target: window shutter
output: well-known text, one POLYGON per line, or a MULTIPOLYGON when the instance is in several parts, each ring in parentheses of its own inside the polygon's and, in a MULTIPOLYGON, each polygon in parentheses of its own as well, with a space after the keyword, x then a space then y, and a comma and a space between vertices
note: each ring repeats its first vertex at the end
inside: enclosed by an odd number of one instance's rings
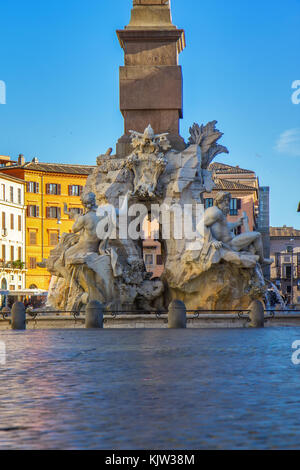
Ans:
POLYGON ((46 184, 46 194, 49 194, 50 193, 49 188, 49 184, 46 184))
POLYGON ((57 218, 61 218, 61 209, 59 206, 57 209, 57 218))
POLYGON ((50 218, 50 208, 48 207, 46 207, 46 218, 50 218))
POLYGON ((68 188, 68 195, 71 196, 72 192, 72 186, 69 185, 68 188))
POLYGON ((83 192, 83 186, 80 186, 79 195, 81 196, 83 192))
POLYGON ((163 262, 162 255, 157 255, 157 265, 159 265, 159 266, 163 265, 163 262))
POLYGON ((58 184, 57 187, 57 194, 60 195, 61 195, 61 184, 58 184))
POLYGON ((35 190, 36 188, 36 193, 39 193, 39 183, 36 183, 36 187, 35 190))
POLYGON ((240 210, 241 210, 241 201, 242 203, 241 199, 237 199, 237 209, 240 210))
POLYGON ((29 192, 29 182, 27 182, 26 185, 26 191, 29 192))
POLYGON ((40 210, 39 206, 36 206, 36 217, 39 217, 39 208, 40 210))

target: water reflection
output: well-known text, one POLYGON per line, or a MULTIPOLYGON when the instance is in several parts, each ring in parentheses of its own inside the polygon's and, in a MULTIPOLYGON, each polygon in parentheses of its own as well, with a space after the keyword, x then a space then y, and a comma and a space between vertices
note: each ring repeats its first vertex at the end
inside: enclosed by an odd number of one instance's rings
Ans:
POLYGON ((7 342, 7 365, 0 368, 0 408, 1 412, 0 435, 0 448, 5 449, 17 448, 44 449, 112 449, 155 449, 282 448, 299 448, 300 431, 297 418, 300 398, 300 368, 291 364, 291 343, 300 337, 300 328, 271 328, 263 330, 110 330, 97 331, 79 330, 1 332, 0 340, 7 342))

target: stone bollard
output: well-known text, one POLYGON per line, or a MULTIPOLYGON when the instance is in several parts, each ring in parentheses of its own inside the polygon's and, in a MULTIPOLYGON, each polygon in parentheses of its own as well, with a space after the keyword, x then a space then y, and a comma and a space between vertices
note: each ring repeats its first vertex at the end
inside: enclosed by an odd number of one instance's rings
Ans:
POLYGON ((168 328, 178 329, 181 328, 186 328, 186 321, 187 323, 186 314, 186 309, 185 305, 182 301, 178 300, 175 300, 170 303, 168 311, 168 328))
POLYGON ((86 309, 85 328, 91 329, 96 328, 103 328, 103 306, 100 302, 96 301, 92 301, 87 304, 86 309))
POLYGON ((15 302, 13 305, 11 313, 11 328, 14 330, 25 330, 26 328, 26 318, 25 307, 23 303, 21 302, 15 302))
POLYGON ((249 308, 250 310, 249 316, 251 321, 249 325, 250 327, 257 328, 264 328, 265 319, 264 318, 264 308, 262 302, 258 300, 254 300, 251 304, 249 308))

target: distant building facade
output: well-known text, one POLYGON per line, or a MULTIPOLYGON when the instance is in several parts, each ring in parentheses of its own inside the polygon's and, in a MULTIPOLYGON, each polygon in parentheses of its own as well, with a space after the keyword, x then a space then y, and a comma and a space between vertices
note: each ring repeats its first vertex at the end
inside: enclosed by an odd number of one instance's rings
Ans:
POLYGON ((300 230, 297 230, 292 227, 282 226, 284 227, 270 227, 270 246, 271 258, 275 259, 271 267, 271 281, 275 284, 282 295, 289 303, 300 304, 300 230))
POLYGON ((61 234, 71 232, 74 221, 64 211, 64 202, 67 206, 68 211, 73 211, 80 214, 83 210, 80 198, 81 193, 86 183, 87 178, 94 168, 93 166, 63 164, 41 163, 36 159, 26 163, 21 154, 17 164, 7 165, 0 170, 7 175, 14 176, 24 181, 25 185, 26 225, 25 229, 26 237, 26 265, 27 269, 26 280, 26 288, 48 290, 51 275, 45 268, 41 268, 37 265, 48 257, 52 249, 58 244, 61 234))
MULTIPOLYGON (((25 184, 23 180, 14 177, 0 172, 0 260, 0 286, 1 290, 11 290, 9 291, 21 290, 25 288, 25 276, 26 272, 25 257, 25 184)), ((3 160, 0 156, 0 165, 3 160)), ((5 161, 10 157, 5 157, 5 161)))
MULTIPOLYGON (((269 230, 270 218, 270 209, 269 205, 270 187, 261 187, 259 183, 259 179, 254 171, 241 168, 238 166, 231 166, 226 164, 214 162, 210 166, 216 186, 212 193, 204 195, 205 199, 210 198, 211 205, 215 196, 219 191, 227 191, 232 195, 230 213, 228 218, 229 222, 236 222, 245 212, 248 218, 248 222, 250 231, 258 231, 262 234, 262 238, 264 247, 264 254, 265 258, 270 258, 270 234, 269 230)), ((267 266, 264 270, 264 275, 269 278, 270 276, 270 270, 267 266)), ((235 234, 245 231, 245 227, 241 227, 235 234)), ((205 203, 208 206, 207 200, 205 203)))

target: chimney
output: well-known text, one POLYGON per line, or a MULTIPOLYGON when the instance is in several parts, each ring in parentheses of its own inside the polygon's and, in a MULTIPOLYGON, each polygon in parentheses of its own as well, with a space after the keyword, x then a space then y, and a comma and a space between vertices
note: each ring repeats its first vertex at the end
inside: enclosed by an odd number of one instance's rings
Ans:
POLYGON ((23 154, 19 154, 18 161, 18 165, 24 165, 25 163, 25 159, 23 154))

